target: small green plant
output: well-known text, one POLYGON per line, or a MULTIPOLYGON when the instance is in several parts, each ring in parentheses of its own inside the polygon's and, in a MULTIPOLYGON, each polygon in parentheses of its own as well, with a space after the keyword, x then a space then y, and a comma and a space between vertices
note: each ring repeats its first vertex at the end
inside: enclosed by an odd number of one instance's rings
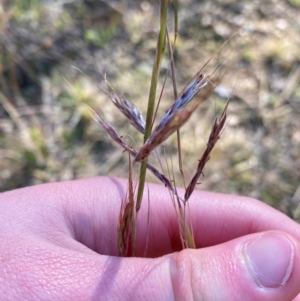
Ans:
POLYGON ((112 38, 116 33, 117 29, 115 26, 111 26, 108 28, 104 29, 99 32, 99 30, 93 29, 87 29, 85 32, 84 36, 86 41, 95 45, 100 46, 105 46, 112 38))

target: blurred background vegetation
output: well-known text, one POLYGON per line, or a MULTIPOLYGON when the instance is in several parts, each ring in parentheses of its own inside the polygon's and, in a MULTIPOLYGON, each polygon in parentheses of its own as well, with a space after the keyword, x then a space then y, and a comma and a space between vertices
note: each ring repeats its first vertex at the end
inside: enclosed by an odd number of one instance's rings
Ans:
MULTIPOLYGON (((3 0, 0 5, 0 191, 46 182, 59 181, 106 174, 123 177, 127 176, 127 156, 91 118, 85 103, 92 105, 106 121, 113 125, 129 144, 138 149, 142 140, 100 90, 99 86, 105 89, 103 74, 122 97, 128 98, 145 113, 158 29, 158 1, 43 0, 3 0)), ((205 175, 198 188, 221 192, 253 196, 281 210, 296 220, 300 220, 300 8, 300 0, 268 0, 264 1, 230 0, 181 0, 179 11, 179 34, 175 59, 179 91, 233 33, 239 30, 238 37, 230 40, 226 48, 220 50, 219 62, 226 62, 228 66, 227 75, 207 102, 203 104, 181 131, 184 168, 187 181, 191 176, 204 148, 214 119, 224 106, 227 98, 231 98, 228 124, 205 169, 205 175)), ((175 134, 167 144, 167 160, 174 163, 174 176, 180 186, 180 174, 177 167, 176 140, 175 134)), ((160 112, 160 117, 173 100, 172 81, 168 78, 160 112)), ((168 61, 166 57, 162 70, 162 81, 167 72, 168 61)), ((216 64, 203 71, 209 73, 215 68, 216 64)), ((170 30, 172 33, 172 18, 170 18, 170 30)), ((150 182, 157 180, 149 175, 150 182)))

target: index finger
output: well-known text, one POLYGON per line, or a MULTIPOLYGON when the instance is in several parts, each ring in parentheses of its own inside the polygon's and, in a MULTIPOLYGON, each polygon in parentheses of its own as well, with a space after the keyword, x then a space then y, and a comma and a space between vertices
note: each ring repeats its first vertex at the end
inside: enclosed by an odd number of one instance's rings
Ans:
MULTIPOLYGON (((121 202, 126 195, 127 181, 122 179, 104 177, 41 185, 18 190, 1 195, 16 200, 22 206, 30 206, 30 201, 39 214, 39 221, 42 214, 49 223, 43 223, 43 229, 45 233, 48 224, 48 231, 56 231, 57 227, 53 230, 53 224, 61 224, 56 220, 62 217, 64 223, 69 229, 68 235, 72 234, 77 241, 101 254, 112 255, 118 255, 117 240, 117 224, 121 202), (60 216, 57 212, 64 212, 60 216)), ((195 191, 189 201, 189 206, 188 210, 195 238, 195 243, 198 248, 216 245, 248 234, 269 230, 280 230, 289 233, 300 241, 300 226, 285 215, 259 201, 250 198, 203 191, 195 191)), ((153 257, 164 255, 181 249, 181 243, 175 211, 168 191, 165 187, 153 184, 148 185, 150 208, 146 197, 145 197, 137 219, 137 255, 143 255, 146 247, 148 220, 148 211, 150 218, 147 255, 153 257)), ((179 190, 179 194, 183 194, 183 190, 179 190)))

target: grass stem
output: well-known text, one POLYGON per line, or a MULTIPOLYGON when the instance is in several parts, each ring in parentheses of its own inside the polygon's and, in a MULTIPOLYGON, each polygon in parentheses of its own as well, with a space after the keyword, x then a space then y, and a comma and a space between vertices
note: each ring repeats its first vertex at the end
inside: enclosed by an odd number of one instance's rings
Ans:
MULTIPOLYGON (((167 21, 167 15, 169 0, 160 0, 160 30, 156 49, 156 53, 153 67, 152 72, 151 82, 149 95, 148 102, 147 114, 146 119, 146 125, 144 137, 144 144, 148 138, 151 134, 152 128, 152 123, 155 106, 155 102, 157 86, 160 69, 161 63, 163 56, 165 48, 166 37, 167 21)), ((136 212, 138 212, 141 206, 146 176, 147 158, 142 161, 140 170, 138 191, 137 195, 136 208, 136 212)))

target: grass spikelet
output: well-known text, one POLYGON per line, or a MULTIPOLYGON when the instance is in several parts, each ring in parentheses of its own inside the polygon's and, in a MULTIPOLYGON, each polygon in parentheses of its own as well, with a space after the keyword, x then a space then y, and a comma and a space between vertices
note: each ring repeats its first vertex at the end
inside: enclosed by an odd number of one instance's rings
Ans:
MULTIPOLYGON (((102 119, 98 113, 93 109, 89 106, 90 111, 93 118, 110 136, 113 140, 125 150, 131 154, 135 159, 137 155, 137 152, 132 148, 128 146, 124 140, 120 137, 116 131, 111 125, 104 121, 102 119)), ((177 194, 171 183, 167 177, 160 172, 159 171, 155 166, 148 162, 147 161, 146 167, 173 193, 177 194)))
POLYGON ((105 80, 106 83, 110 90, 110 93, 105 93, 110 99, 113 103, 129 121, 140 133, 144 134, 146 122, 145 121, 140 110, 136 107, 129 101, 126 99, 119 97, 119 96, 109 83, 105 80))
POLYGON ((200 89, 205 87, 207 83, 206 79, 206 75, 204 75, 201 73, 197 73, 187 86, 184 88, 180 95, 167 111, 158 125, 152 134, 148 139, 146 142, 148 142, 154 134, 166 126, 166 125, 174 116, 175 112, 179 112, 182 111, 193 98, 200 90, 200 89))
MULTIPOLYGON (((190 101, 190 96, 194 94, 188 90, 184 89, 182 95, 190 95, 187 97, 188 101, 180 101, 176 106, 182 111, 174 110, 172 105, 163 118, 163 120, 168 120, 164 122, 164 126, 159 125, 153 133, 147 140, 145 144, 140 149, 135 158, 135 162, 138 162, 147 158, 150 153, 158 146, 162 143, 173 133, 183 126, 185 122, 189 119, 192 114, 201 103, 206 100, 213 91, 215 87, 215 83, 205 81, 205 88, 200 96, 189 108, 183 109, 190 101)), ((189 89, 194 90, 195 82, 201 83, 201 85, 198 85, 199 89, 203 88, 203 76, 201 74, 197 74, 196 81, 194 80, 188 85, 189 89)), ((218 83, 220 80, 219 78, 216 82, 218 83)), ((181 96, 178 98, 181 99, 181 96)))
POLYGON ((154 133, 141 148, 137 154, 135 158, 135 162, 138 162, 147 158, 151 151, 153 150, 162 143, 173 133, 178 129, 188 120, 192 113, 192 111, 190 110, 187 110, 179 112, 174 112, 172 118, 166 123, 164 127, 154 133))
POLYGON ((217 142, 220 138, 220 136, 225 124, 227 116, 226 114, 229 102, 227 100, 227 103, 224 109, 220 118, 216 118, 211 131, 207 144, 206 148, 200 160, 199 160, 196 172, 193 177, 186 190, 184 198, 184 201, 187 202, 193 192, 195 188, 199 178, 203 172, 205 165, 209 160, 210 158, 210 154, 217 142))
POLYGON ((136 228, 135 223, 134 196, 134 192, 132 176, 132 170, 131 155, 132 154, 128 153, 129 159, 128 185, 127 193, 122 203, 120 210, 118 224, 118 244, 119 252, 120 256, 135 256, 136 250, 135 241, 136 243, 136 228))

